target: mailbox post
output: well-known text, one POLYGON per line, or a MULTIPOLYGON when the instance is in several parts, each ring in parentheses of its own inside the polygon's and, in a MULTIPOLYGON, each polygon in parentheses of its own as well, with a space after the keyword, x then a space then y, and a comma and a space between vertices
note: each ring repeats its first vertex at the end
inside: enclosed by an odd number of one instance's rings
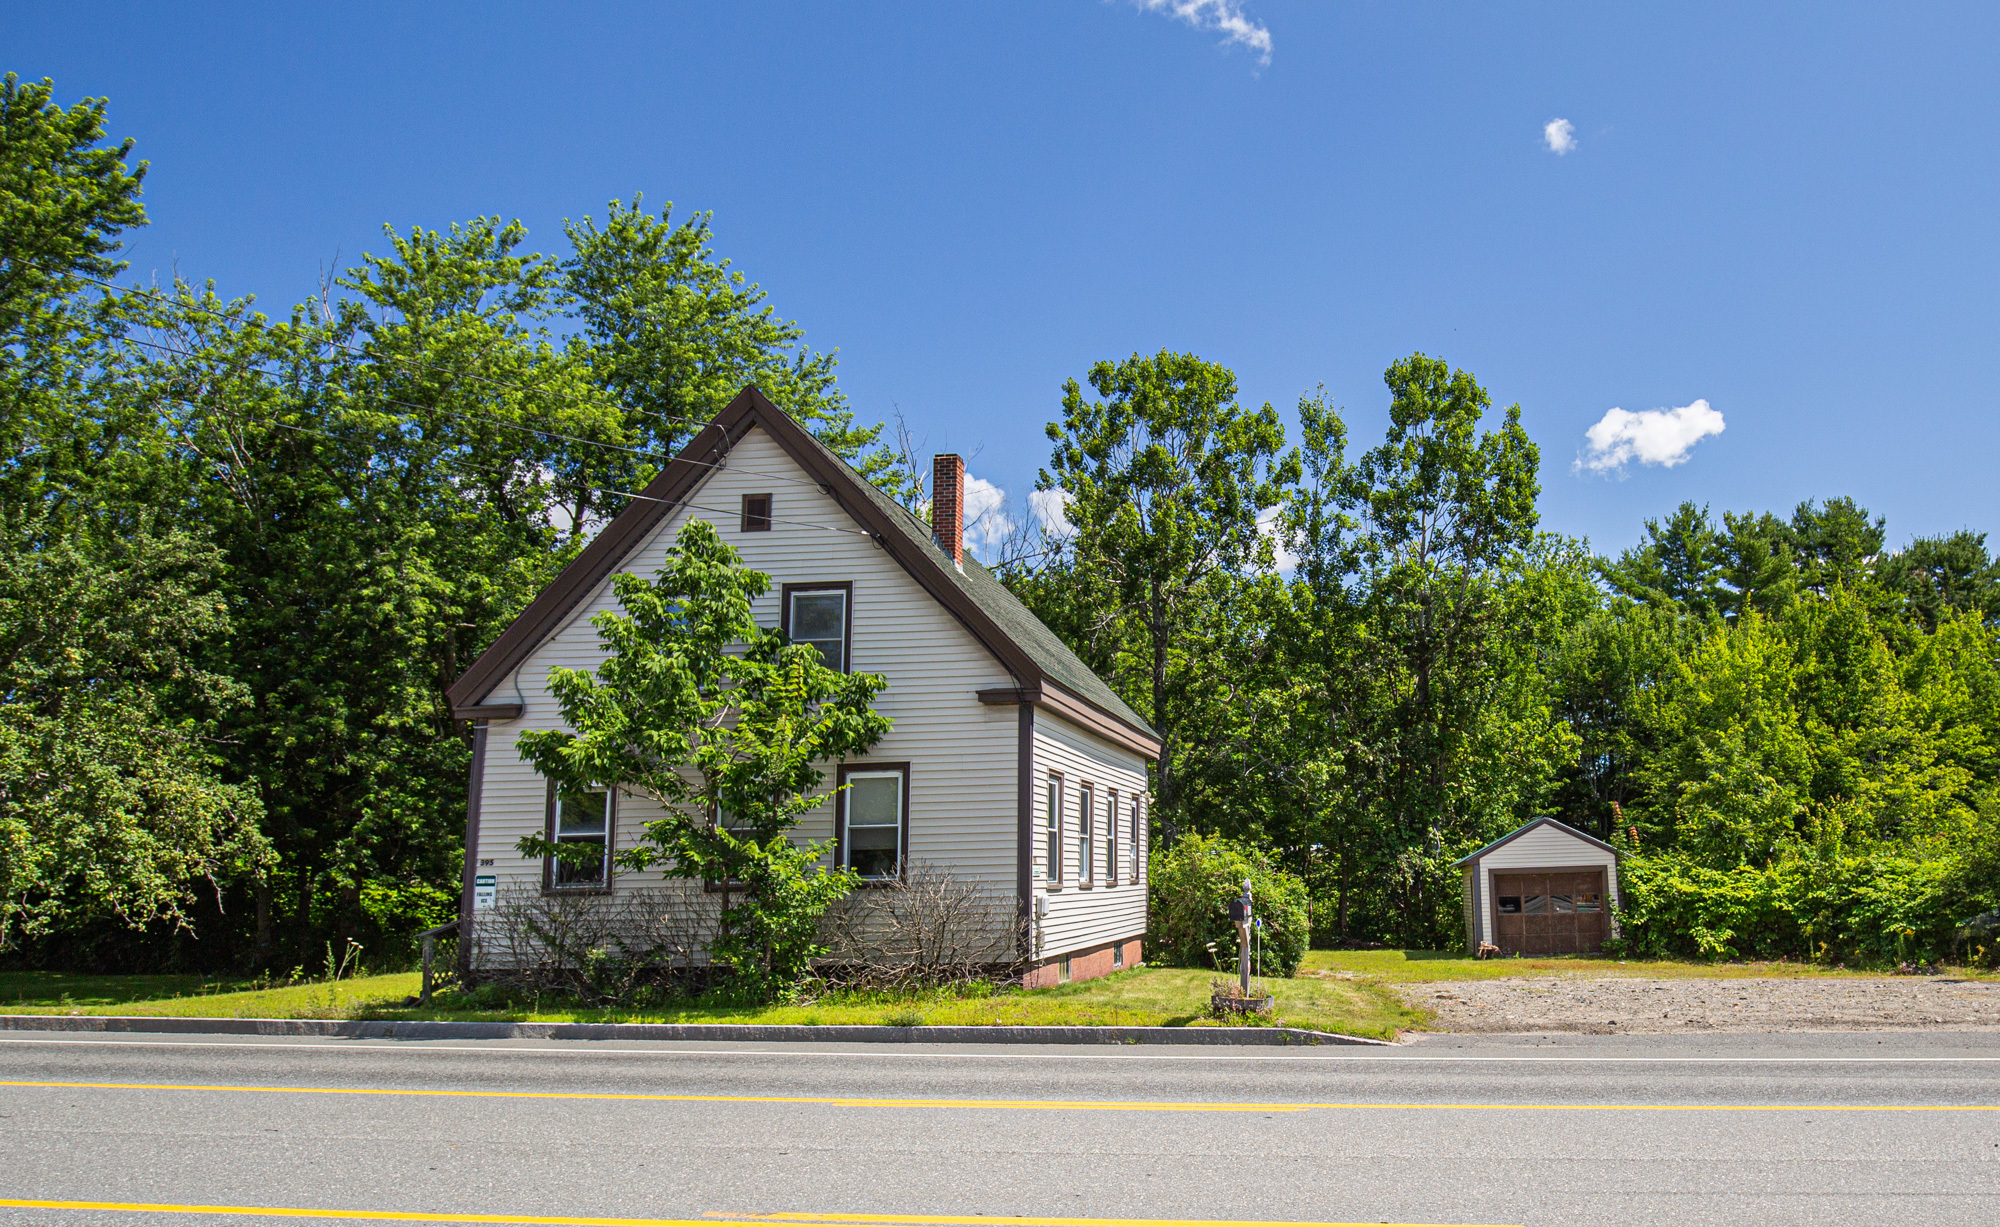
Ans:
POLYGON ((1229 916, 1239 931, 1239 984, 1241 997, 1248 999, 1250 995, 1251 963, 1251 932, 1254 918, 1251 883, 1249 879, 1244 879, 1242 895, 1229 904, 1229 916))

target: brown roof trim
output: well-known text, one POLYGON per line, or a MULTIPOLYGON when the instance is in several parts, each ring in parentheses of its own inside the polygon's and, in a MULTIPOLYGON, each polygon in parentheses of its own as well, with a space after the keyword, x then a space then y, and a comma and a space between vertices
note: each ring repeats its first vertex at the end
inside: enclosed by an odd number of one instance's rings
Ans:
POLYGON ((453 706, 453 716, 458 719, 481 721, 495 720, 508 721, 518 718, 524 709, 524 704, 517 702, 505 703, 479 704, 453 706))
POLYGON ((471 707, 530 654, 585 599, 701 479, 744 431, 761 394, 752 388, 740 394, 669 463, 559 574, 447 690, 453 708, 471 707))
POLYGON ((947 565, 886 516, 883 509, 857 483, 861 480, 825 450, 796 422, 752 386, 746 388, 633 500, 615 517, 448 690, 454 708, 480 706, 478 701, 526 658, 698 484, 751 428, 762 428, 851 517, 994 656, 1024 690, 1038 693, 1032 701, 1110 740, 1156 760, 1159 741, 1054 684, 1025 650, 942 570, 947 565))
POLYGON ((980 702, 989 705, 1031 705, 1050 712, 1112 743, 1146 757, 1150 761, 1157 761, 1161 751, 1160 740, 1142 735, 1123 722, 1112 718, 1049 679, 1044 678, 1039 686, 984 689, 976 692, 980 702))
POLYGON ((1622 857, 1622 853, 1613 845, 1567 825, 1552 817, 1545 816, 1532 820, 1510 833, 1484 846, 1454 863, 1454 867, 1473 863, 1518 838, 1542 826, 1553 826, 1566 835, 1622 857))

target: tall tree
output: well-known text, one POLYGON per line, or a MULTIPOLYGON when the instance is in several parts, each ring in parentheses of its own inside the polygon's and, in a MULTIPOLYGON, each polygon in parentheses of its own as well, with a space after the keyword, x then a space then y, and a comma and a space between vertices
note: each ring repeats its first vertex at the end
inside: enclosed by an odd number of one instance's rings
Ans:
POLYGON ((1096 400, 1074 379, 1064 385, 1063 421, 1048 425, 1053 459, 1038 477, 1038 489, 1060 492, 1074 535, 1068 597, 1074 609, 1054 620, 1079 625, 1088 655, 1107 662, 1113 684, 1162 734, 1153 812, 1169 835, 1183 819, 1181 779, 1190 746, 1186 731, 1198 708, 1212 697, 1191 687, 1200 646, 1185 638, 1231 578, 1272 563, 1273 545, 1261 522, 1299 471, 1296 458, 1283 452, 1284 431, 1272 406, 1250 411, 1238 404, 1236 378, 1227 368, 1192 355, 1164 352, 1095 364, 1087 375, 1096 400))

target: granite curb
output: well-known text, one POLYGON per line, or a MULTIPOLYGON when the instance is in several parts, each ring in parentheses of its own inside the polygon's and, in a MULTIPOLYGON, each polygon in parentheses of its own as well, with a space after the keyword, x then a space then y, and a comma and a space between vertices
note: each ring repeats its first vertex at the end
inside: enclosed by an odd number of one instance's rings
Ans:
POLYGON ((0 1015, 0 1031, 247 1035, 406 1040, 493 1039, 779 1042, 1038 1044, 1147 1044, 1287 1046, 1348 1045, 1395 1046, 1387 1041, 1293 1028, 1255 1027, 918 1026, 484 1022, 431 1020, 313 1020, 72 1015, 0 1015))

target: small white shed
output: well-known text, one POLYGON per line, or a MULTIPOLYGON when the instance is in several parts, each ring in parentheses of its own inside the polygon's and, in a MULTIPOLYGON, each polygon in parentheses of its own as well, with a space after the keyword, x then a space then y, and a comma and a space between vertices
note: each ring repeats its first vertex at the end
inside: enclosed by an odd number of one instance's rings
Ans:
POLYGON ((1546 816, 1528 823, 1457 862, 1464 874, 1464 911, 1468 951, 1476 952, 1482 943, 1492 943, 1503 954, 1536 955, 1597 952, 1616 931, 1615 910, 1618 902, 1618 852, 1611 845, 1546 816))

